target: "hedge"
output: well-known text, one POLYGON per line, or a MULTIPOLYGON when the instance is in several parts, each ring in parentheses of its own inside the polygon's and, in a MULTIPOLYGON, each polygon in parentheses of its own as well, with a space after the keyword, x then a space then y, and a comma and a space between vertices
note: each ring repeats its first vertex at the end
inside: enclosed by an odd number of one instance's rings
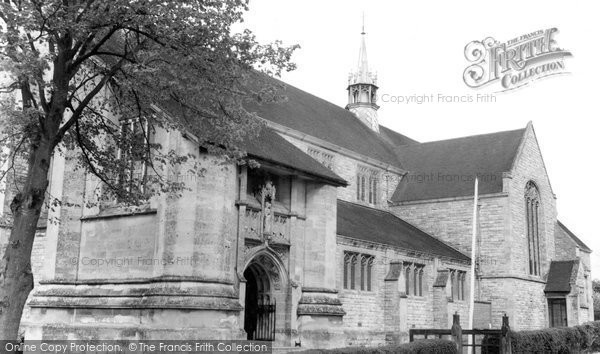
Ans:
POLYGON ((398 345, 374 347, 352 347, 332 349, 313 349, 294 353, 303 354, 390 354, 394 353, 403 354, 458 354, 458 353, 455 343, 451 341, 443 339, 426 339, 398 345))
POLYGON ((582 325, 571 327, 550 328, 539 330, 512 332, 510 333, 512 350, 513 354, 528 353, 557 353, 561 354, 568 353, 590 353, 600 351, 600 321, 589 322, 582 325))
MULTIPOLYGON (((539 330, 511 332, 509 334, 513 354, 536 353, 554 353, 559 354, 582 353, 591 353, 600 352, 600 321, 595 321, 572 327, 548 328, 539 330)), ((391 346, 369 347, 352 347, 333 349, 313 349, 294 353, 311 354, 389 354, 395 353, 406 354, 435 354, 440 353, 458 354, 455 342, 443 339, 425 339, 409 343, 391 346)), ((485 341, 494 342, 492 338, 483 339, 485 341)))

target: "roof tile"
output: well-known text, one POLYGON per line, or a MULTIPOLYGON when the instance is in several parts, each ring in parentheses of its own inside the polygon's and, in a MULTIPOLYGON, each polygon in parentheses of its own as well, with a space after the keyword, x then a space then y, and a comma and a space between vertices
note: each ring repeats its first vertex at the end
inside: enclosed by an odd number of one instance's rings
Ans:
POLYGON ((469 257, 434 237, 401 219, 389 212, 368 207, 344 201, 338 199, 337 208, 337 231, 338 235, 344 236, 377 243, 390 245, 406 249, 454 259, 462 261, 470 261, 469 257))
POLYGON ((288 98, 283 102, 259 104, 249 102, 245 107, 248 111, 256 113, 262 118, 306 134, 384 163, 400 168, 402 167, 392 145, 357 119, 351 112, 336 105, 297 88, 274 79, 278 85, 282 85, 284 89, 282 93, 288 98))
POLYGON ((474 195, 474 182, 475 176, 479 176, 479 194, 486 194, 502 192, 503 184, 502 173, 511 170, 512 163, 515 158, 521 141, 524 135, 525 129, 515 130, 432 142, 399 146, 396 151, 404 168, 409 171, 399 184, 392 198, 393 202, 400 202, 470 196, 474 195))
POLYGON ((571 290, 571 283, 574 283, 576 275, 577 267, 579 262, 576 260, 570 260, 566 261, 552 261, 551 263, 547 281, 544 291, 546 293, 552 292, 555 293, 569 293, 571 290))
POLYGON ((333 172, 286 140, 268 127, 264 127, 256 138, 246 141, 245 147, 249 156, 254 157, 260 160, 274 163, 323 179, 329 183, 338 186, 346 186, 347 182, 342 178, 333 172))

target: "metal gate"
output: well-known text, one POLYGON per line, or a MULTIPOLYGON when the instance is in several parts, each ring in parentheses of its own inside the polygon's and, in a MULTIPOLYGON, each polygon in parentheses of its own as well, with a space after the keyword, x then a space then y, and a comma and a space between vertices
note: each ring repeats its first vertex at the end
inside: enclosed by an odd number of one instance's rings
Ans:
POLYGON ((257 313, 257 322, 255 331, 252 340, 275 341, 276 310, 276 305, 274 300, 269 300, 269 296, 265 296, 258 304, 257 313))

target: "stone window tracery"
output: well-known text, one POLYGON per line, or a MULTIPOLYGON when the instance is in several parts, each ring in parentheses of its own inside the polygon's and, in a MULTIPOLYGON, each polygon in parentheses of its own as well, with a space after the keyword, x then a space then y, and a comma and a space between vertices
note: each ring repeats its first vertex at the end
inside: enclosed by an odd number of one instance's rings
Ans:
POLYGON ((410 295, 411 283, 411 266, 406 266, 405 269, 405 283, 406 281, 405 287, 406 291, 406 295, 410 295))
POLYGON ((539 234, 539 223, 540 203, 539 192, 535 184, 530 180, 526 185, 525 192, 526 224, 527 230, 526 230, 528 246, 528 258, 529 274, 538 276, 541 275, 540 249, 539 234))
POLYGON ((378 184, 379 177, 377 172, 373 170, 363 167, 359 167, 356 180, 357 192, 357 201, 365 202, 374 205, 378 204, 378 192, 379 182, 378 184))
POLYGON ((343 277, 343 288, 348 290, 349 286, 349 277, 351 264, 350 255, 349 253, 345 253, 344 256, 343 277))
POLYGON ((465 300, 465 292, 466 272, 464 271, 450 269, 450 274, 451 298, 453 300, 461 300, 459 301, 465 300))
POLYGON ((406 295, 423 296, 423 283, 424 265, 419 264, 405 263, 405 283, 406 295))
POLYGON ((344 289, 372 291, 372 275, 374 259, 374 256, 365 254, 361 254, 353 252, 344 252, 343 285, 344 289))

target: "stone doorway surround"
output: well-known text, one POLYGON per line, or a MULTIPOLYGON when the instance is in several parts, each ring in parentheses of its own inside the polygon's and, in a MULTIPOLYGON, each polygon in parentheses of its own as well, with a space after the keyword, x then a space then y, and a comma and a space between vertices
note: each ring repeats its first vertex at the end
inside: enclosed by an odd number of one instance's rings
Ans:
POLYGON ((239 322, 249 339, 253 335, 247 331, 254 329, 251 323, 256 315, 256 306, 259 302, 276 304, 274 318, 274 346, 289 346, 291 330, 291 291, 288 283, 288 273, 279 255, 268 245, 260 245, 248 250, 244 260, 244 271, 241 275, 240 282, 239 300, 243 308, 240 312, 240 318, 239 322))

